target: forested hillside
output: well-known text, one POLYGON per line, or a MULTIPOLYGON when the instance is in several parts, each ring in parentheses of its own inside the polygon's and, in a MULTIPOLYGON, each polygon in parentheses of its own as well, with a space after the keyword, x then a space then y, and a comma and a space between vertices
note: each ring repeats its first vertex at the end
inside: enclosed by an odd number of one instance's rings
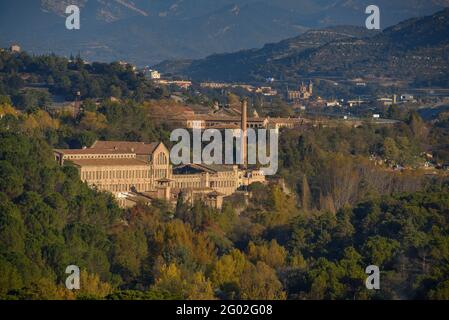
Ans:
POLYGON ((385 111, 399 121, 396 125, 381 127, 367 123, 357 128, 340 125, 333 127, 306 127, 296 130, 281 130, 279 175, 267 186, 256 184, 251 186, 248 206, 240 197, 229 198, 221 211, 210 209, 200 202, 191 207, 180 200, 174 210, 162 201, 125 210, 119 208, 111 195, 97 192, 81 182, 72 167, 59 167, 53 159, 52 148, 80 148, 91 145, 97 139, 141 141, 163 141, 168 145, 169 128, 157 124, 151 111, 153 106, 168 108, 176 103, 165 99, 166 93, 150 85, 129 68, 115 64, 86 64, 78 57, 71 61, 55 56, 33 56, 3 52, 0 57, 0 297, 4 299, 277 299, 447 299, 449 295, 449 207, 447 175, 443 170, 431 176, 419 168, 426 159, 423 153, 431 153, 438 163, 448 162, 448 113, 442 113, 431 122, 426 122, 415 112, 392 107, 385 111), (49 109, 49 94, 57 94, 73 98, 74 90, 81 90, 84 98, 81 112, 75 116, 69 111, 49 109), (364 289, 365 266, 378 264, 382 272, 382 290, 374 293, 364 289), (82 269, 81 291, 70 292, 64 288, 65 268, 72 263, 82 269))
MULTIPOLYGON (((306 192, 307 199, 302 200, 306 207, 336 211, 346 204, 354 204, 360 200, 373 195, 392 194, 399 192, 412 192, 424 189, 439 179, 437 174, 432 180, 427 174, 425 169, 417 169, 426 161, 422 150, 434 149, 435 158, 442 163, 447 161, 446 151, 447 142, 438 126, 432 127, 425 123, 415 113, 411 113, 408 120, 393 127, 378 128, 367 125, 357 128, 341 126, 336 128, 315 128, 303 131, 293 130, 284 132, 281 136, 280 149, 281 165, 280 173, 302 196, 306 192), (405 167, 409 170, 394 170, 393 167, 405 167), (433 145, 436 141, 434 137, 438 137, 439 143, 433 145)), ((440 126, 446 122, 439 122, 440 126)))
MULTIPOLYGON (((106 102, 96 110, 85 111, 76 119, 64 114, 51 116, 43 110, 17 111, 6 98, 2 98, 0 136, 0 294, 2 299, 237 299, 449 299, 449 191, 445 175, 429 178, 417 170, 393 171, 386 166, 375 166, 367 157, 373 152, 412 168, 423 147, 433 141, 433 128, 423 141, 420 135, 429 125, 413 114, 402 125, 385 129, 367 126, 360 128, 318 128, 295 132, 281 132, 281 159, 280 178, 285 178, 287 189, 277 182, 266 186, 255 184, 249 188, 251 196, 247 206, 236 196, 219 211, 209 208, 200 202, 191 207, 180 199, 174 211, 163 201, 149 206, 141 205, 128 210, 119 209, 110 195, 96 192, 80 182, 72 167, 59 167, 52 158, 51 147, 88 144, 85 140, 99 137, 150 141, 164 137, 163 128, 139 129, 151 116, 144 105, 106 102), (72 263, 82 269, 81 290, 73 292, 64 289, 65 267, 72 263), (365 289, 365 267, 372 264, 380 265, 382 290, 374 292, 365 289)), ((438 135, 448 130, 441 124, 438 135)))
POLYGON ((52 98, 56 96, 63 100, 73 101, 78 90, 83 98, 105 98, 109 97, 120 98, 126 98, 141 101, 146 98, 153 98, 158 99, 164 96, 164 90, 153 86, 146 81, 142 75, 135 72, 130 65, 122 65, 118 62, 108 63, 88 63, 79 56, 69 59, 53 55, 32 56, 25 52, 17 54, 6 51, 0 51, 0 94, 9 96, 17 107, 24 110, 37 107, 44 109, 52 104, 52 98))

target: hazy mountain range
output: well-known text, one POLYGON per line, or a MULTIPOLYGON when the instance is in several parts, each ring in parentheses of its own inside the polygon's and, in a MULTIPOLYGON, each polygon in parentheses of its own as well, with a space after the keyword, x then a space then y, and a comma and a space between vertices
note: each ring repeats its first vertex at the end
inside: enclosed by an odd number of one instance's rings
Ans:
POLYGON ((372 77, 405 80, 420 86, 433 85, 449 86, 449 8, 426 17, 409 19, 379 32, 370 31, 361 27, 344 27, 344 26, 307 31, 299 36, 276 43, 266 45, 260 49, 245 50, 229 54, 217 54, 198 60, 165 61, 155 67, 161 71, 185 76, 197 80, 234 81, 263 81, 268 77, 284 80, 296 81, 301 78, 322 77, 338 77, 347 79, 372 77))
MULTIPOLYGON (((200 58, 215 53, 220 53, 258 47, 262 45, 298 35, 308 29, 336 25, 364 25, 365 17, 365 7, 373 1, 354 0, 171 0, 1 0, 0 5, 0 45, 4 47, 16 41, 26 50, 35 53, 50 52, 66 55, 79 53, 88 60, 110 61, 115 60, 126 60, 140 65, 153 64, 167 59, 184 58, 200 58), (75 31, 66 30, 64 10, 68 4, 78 4, 81 9, 81 30, 75 31)), ((408 18, 432 13, 448 5, 449 0, 379 0, 375 2, 381 9, 381 27, 386 27, 408 18)))

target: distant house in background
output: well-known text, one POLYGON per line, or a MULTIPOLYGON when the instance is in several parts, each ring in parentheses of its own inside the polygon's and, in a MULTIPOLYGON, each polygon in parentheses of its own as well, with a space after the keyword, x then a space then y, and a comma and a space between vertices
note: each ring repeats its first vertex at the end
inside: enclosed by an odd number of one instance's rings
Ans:
POLYGON ((355 100, 350 100, 346 101, 347 106, 350 107, 359 106, 363 104, 367 103, 367 101, 359 99, 355 100))
POLYGON ((405 93, 406 94, 401 94, 400 99, 403 102, 416 102, 416 100, 413 95, 405 93))
POLYGON ((21 47, 17 44, 12 44, 10 47, 10 51, 13 53, 20 53, 21 51, 21 47))
POLYGON ((272 89, 272 87, 267 86, 263 86, 258 88, 254 91, 257 93, 259 93, 265 96, 276 96, 277 94, 277 90, 272 89))
POLYGON ((136 71, 137 69, 137 67, 125 61, 119 61, 119 63, 118 61, 119 65, 125 68, 129 66, 130 68, 131 66, 132 71, 136 71))
POLYGON ((339 107, 341 106, 340 102, 336 100, 331 100, 333 101, 327 101, 326 103, 326 107, 339 107))
POLYGON ((191 87, 192 86, 192 82, 191 81, 183 80, 172 80, 158 79, 154 79, 156 84, 160 85, 164 85, 168 86, 173 85, 179 88, 183 89, 187 89, 191 87))
POLYGON ((161 77, 161 73, 156 70, 151 69, 147 68, 146 67, 143 71, 145 78, 152 80, 160 79, 161 77))
POLYGON ((153 79, 159 79, 161 78, 161 74, 158 71, 154 70, 150 70, 150 78, 153 79))
POLYGON ((378 98, 377 101, 385 106, 390 106, 394 104, 394 102, 392 98, 384 97, 380 98, 378 98))
POLYGON ((208 82, 202 82, 201 84, 200 82, 200 87, 203 88, 216 89, 220 89, 230 87, 231 85, 226 83, 208 82))

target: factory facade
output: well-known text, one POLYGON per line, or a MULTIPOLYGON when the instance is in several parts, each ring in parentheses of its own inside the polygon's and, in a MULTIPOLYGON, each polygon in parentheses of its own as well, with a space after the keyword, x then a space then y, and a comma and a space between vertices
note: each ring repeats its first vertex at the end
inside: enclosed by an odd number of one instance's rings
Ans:
MULTIPOLYGON (((96 141, 91 147, 80 149, 54 149, 55 160, 61 165, 70 164, 77 168, 81 180, 93 188, 114 194, 121 206, 126 207, 131 206, 140 201, 151 203, 153 199, 162 199, 174 204, 181 193, 187 201, 193 202, 200 199, 213 207, 220 208, 224 197, 231 195, 240 188, 255 182, 265 182, 265 176, 261 170, 248 170, 246 163, 247 154, 243 153, 244 160, 242 165, 227 165, 185 164, 174 168, 170 162, 170 150, 161 142, 150 143, 123 141, 96 141)), ((242 106, 243 110, 241 121, 244 135, 246 133, 247 127, 246 102, 242 106)))

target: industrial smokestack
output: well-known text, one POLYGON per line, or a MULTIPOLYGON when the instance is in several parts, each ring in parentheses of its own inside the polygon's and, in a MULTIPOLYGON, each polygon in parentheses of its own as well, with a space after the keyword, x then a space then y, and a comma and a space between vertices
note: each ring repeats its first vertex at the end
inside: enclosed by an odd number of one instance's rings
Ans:
POLYGON ((248 100, 244 99, 242 100, 241 121, 242 141, 242 165, 246 170, 247 166, 247 101, 248 100))
POLYGON ((80 104, 81 104, 80 99, 81 95, 80 91, 77 91, 75 99, 74 107, 74 111, 73 114, 75 118, 79 115, 81 107, 80 104))

